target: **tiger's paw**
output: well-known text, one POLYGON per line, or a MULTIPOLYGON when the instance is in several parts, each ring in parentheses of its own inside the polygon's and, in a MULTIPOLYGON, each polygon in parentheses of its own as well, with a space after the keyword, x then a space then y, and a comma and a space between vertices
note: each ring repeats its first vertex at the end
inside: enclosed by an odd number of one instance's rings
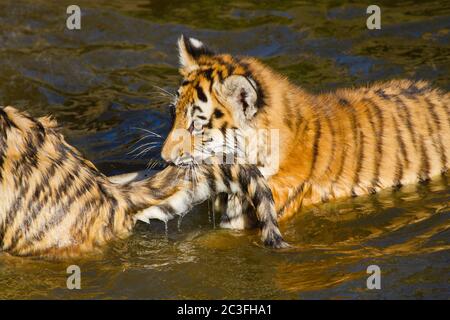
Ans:
POLYGON ((277 230, 268 230, 265 232, 263 232, 263 235, 262 240, 265 246, 268 247, 278 249, 288 248, 291 246, 286 242, 284 241, 279 231, 277 230))
POLYGON ((143 210, 135 215, 134 217, 135 221, 139 220, 144 222, 146 223, 150 223, 150 219, 156 219, 165 222, 165 223, 174 218, 173 217, 172 215, 166 212, 159 207, 157 206, 153 206, 143 210))
POLYGON ((281 238, 279 239, 267 239, 264 241, 264 245, 267 247, 268 247, 276 249, 282 249, 291 247, 290 245, 281 238))

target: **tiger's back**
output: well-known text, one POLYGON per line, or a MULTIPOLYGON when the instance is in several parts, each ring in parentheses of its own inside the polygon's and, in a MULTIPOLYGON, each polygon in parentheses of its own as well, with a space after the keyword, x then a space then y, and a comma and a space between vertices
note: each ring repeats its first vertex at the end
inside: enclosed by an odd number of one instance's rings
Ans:
POLYGON ((326 198, 373 193, 388 187, 399 187, 403 185, 427 180, 448 170, 450 155, 450 96, 432 88, 428 83, 397 80, 357 89, 345 89, 332 93, 317 96, 314 107, 316 113, 311 119, 310 133, 312 150, 309 161, 313 169, 308 181, 312 186, 311 202, 328 199, 326 198))
POLYGON ((350 89, 341 89, 336 92, 307 96, 308 105, 303 104, 300 112, 297 98, 287 101, 285 108, 292 108, 290 112, 303 120, 290 139, 301 147, 301 152, 297 152, 286 159, 280 170, 270 181, 276 202, 282 203, 277 210, 285 217, 290 216, 301 206, 330 200, 336 198, 374 193, 389 187, 398 188, 403 185, 425 181, 447 171, 450 165, 450 95, 432 87, 427 82, 421 81, 395 80, 362 88, 350 89), (286 185, 284 181, 289 172, 298 178, 298 185, 293 193, 287 189, 296 187, 292 185, 280 189, 273 186, 286 185))
POLYGON ((130 206, 125 200, 124 194, 117 188, 75 149, 66 143, 63 136, 57 131, 55 122, 47 118, 34 119, 11 107, 0 109, 0 157, 1 161, 0 172, 0 236, 1 250, 20 255, 62 255, 66 252, 72 254, 89 251, 103 244, 111 238, 127 234, 133 226, 133 220, 129 212, 130 206))
POLYGON ((261 225, 263 242, 273 247, 284 246, 277 224, 273 198, 266 181, 254 166, 229 166, 212 164, 195 168, 195 179, 190 175, 191 171, 183 168, 169 167, 153 176, 140 181, 131 181, 120 184, 114 183, 100 172, 74 148, 67 143, 56 127, 56 122, 46 117, 36 119, 11 107, 0 108, 0 251, 22 256, 44 256, 54 258, 78 255, 98 249, 108 241, 128 235, 138 219, 158 218, 168 220, 185 213, 196 203, 204 201, 217 192, 237 193, 249 200, 255 207, 261 225))

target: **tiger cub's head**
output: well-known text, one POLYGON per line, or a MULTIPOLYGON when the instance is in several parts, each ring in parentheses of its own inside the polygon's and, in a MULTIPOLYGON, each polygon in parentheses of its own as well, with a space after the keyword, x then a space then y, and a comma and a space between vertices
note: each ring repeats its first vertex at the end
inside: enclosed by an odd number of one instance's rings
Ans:
POLYGON ((197 39, 182 36, 178 42, 180 65, 180 72, 183 77, 182 82, 177 92, 175 101, 170 105, 174 123, 162 149, 162 158, 167 161, 179 165, 189 164, 201 159, 205 159, 218 154, 239 153, 239 137, 242 132, 251 127, 252 121, 260 107, 264 104, 262 91, 258 82, 252 75, 248 59, 240 59, 227 54, 215 54, 197 39))

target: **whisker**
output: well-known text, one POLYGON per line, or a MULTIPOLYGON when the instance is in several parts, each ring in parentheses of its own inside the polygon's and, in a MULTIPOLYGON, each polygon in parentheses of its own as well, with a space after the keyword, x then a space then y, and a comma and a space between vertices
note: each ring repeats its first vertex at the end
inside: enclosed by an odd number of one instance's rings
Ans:
POLYGON ((148 166, 150 170, 154 169, 156 166, 157 165, 161 162, 159 161, 153 161, 151 164, 150 162, 148 166))
POLYGON ((148 142, 150 143, 146 143, 141 145, 137 147, 131 151, 126 154, 131 154, 135 152, 144 147, 149 146, 154 146, 154 147, 158 146, 159 143, 157 142, 148 142))
POLYGON ((149 135, 145 135, 139 139, 134 143, 132 144, 134 145, 147 138, 151 138, 154 136, 149 135))
POLYGON ((143 146, 150 145, 154 145, 161 144, 161 142, 157 141, 150 141, 152 142, 148 142, 141 145, 136 148, 139 148, 143 146))
POLYGON ((156 85, 154 85, 152 86, 158 89, 172 97, 176 97, 175 94, 172 93, 163 88, 160 87, 156 85))
POLYGON ((140 156, 145 154, 157 146, 152 146, 150 147, 149 147, 143 150, 137 154, 134 158, 138 158, 140 156))
POLYGON ((156 165, 161 164, 164 162, 159 159, 150 159, 147 165, 146 169, 148 170, 152 170, 156 165))
POLYGON ((137 127, 133 127, 131 128, 136 129, 144 131, 154 136, 162 139, 163 137, 160 135, 154 132, 147 129, 137 127))
POLYGON ((158 95, 162 97, 172 97, 172 96, 164 92, 158 91, 151 91, 147 93, 151 94, 155 94, 158 95))

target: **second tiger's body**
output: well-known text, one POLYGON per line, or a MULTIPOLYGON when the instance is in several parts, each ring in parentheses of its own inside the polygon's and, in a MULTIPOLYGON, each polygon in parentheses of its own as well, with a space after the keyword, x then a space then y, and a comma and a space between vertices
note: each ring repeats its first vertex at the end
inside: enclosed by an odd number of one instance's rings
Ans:
POLYGON ((119 178, 110 179, 105 176, 77 150, 67 143, 58 129, 55 121, 47 117, 35 118, 12 107, 0 108, 0 251, 21 256, 43 256, 55 258, 75 256, 96 250, 110 240, 127 236, 133 228, 137 220, 147 221, 153 218, 167 221, 188 212, 195 204, 204 201, 217 192, 226 192, 238 194, 254 205, 261 227, 263 243, 272 247, 286 246, 278 229, 272 194, 266 182, 255 166, 236 166, 215 165, 180 168, 171 166, 152 176, 139 181, 125 181, 119 178))
MULTIPOLYGON (((204 138, 202 144, 193 148, 194 158, 199 151, 202 157, 207 157, 209 150, 217 148, 227 139, 218 139, 217 131, 235 130, 248 141, 255 140, 254 130, 278 130, 278 149, 271 151, 277 154, 276 171, 265 175, 273 193, 279 218, 283 219, 298 211, 301 206, 343 197, 374 193, 384 188, 394 187, 426 180, 447 171, 450 165, 450 94, 435 88, 425 81, 394 80, 359 88, 344 89, 322 94, 313 94, 294 84, 256 59, 247 57, 236 57, 226 54, 215 54, 196 39, 182 37, 179 42, 181 73, 184 78, 176 100, 176 115, 174 128, 169 135, 162 151, 163 158, 176 163, 185 158, 186 151, 176 145, 173 133, 182 128, 187 129, 194 135, 201 134, 204 138)), ((228 196, 227 216, 241 215, 245 208, 236 197, 228 196)), ((258 158, 259 168, 273 167, 273 157, 262 156, 258 158)), ((257 142, 257 148, 263 150, 267 145, 267 141, 257 142)))
POLYGON ((432 88, 425 82, 391 81, 366 88, 338 90, 334 93, 310 96, 298 91, 297 98, 284 100, 284 114, 291 114, 282 120, 288 128, 297 120, 295 131, 288 130, 283 134, 284 144, 289 146, 284 154, 289 156, 282 160, 279 172, 270 179, 276 203, 284 203, 277 209, 287 216, 301 204, 315 203, 333 198, 374 193, 384 188, 395 187, 427 180, 446 171, 449 167, 450 153, 450 97, 432 88), (297 99, 302 99, 302 108, 294 108, 299 103, 297 99))

